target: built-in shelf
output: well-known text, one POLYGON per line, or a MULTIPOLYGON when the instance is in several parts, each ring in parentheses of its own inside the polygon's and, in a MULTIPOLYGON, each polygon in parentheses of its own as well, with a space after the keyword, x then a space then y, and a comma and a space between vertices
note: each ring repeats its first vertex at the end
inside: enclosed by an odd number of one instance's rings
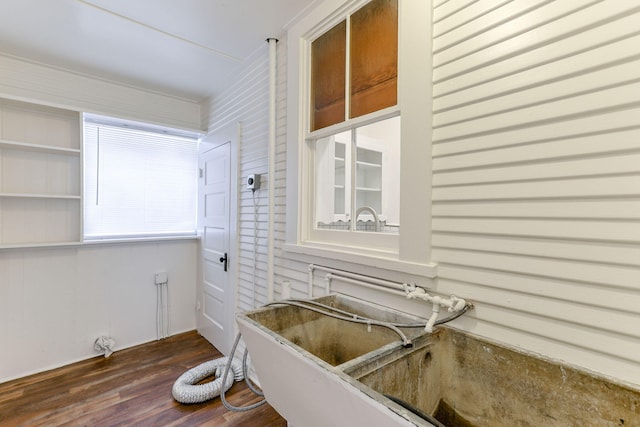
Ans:
POLYGON ((40 248, 44 248, 69 247, 76 246, 84 244, 79 240, 77 241, 51 242, 38 242, 30 243, 10 244, 6 244, 0 245, 0 250, 9 249, 17 249, 40 248))
POLYGON ((374 163, 359 161, 355 162, 358 166, 372 168, 380 169, 382 166, 382 165, 378 163, 374 163))
POLYGON ((0 139, 0 149, 5 148, 39 152, 55 154, 80 155, 81 151, 80 149, 69 148, 50 146, 38 144, 33 144, 0 139))
POLYGON ((82 241, 82 150, 81 117, 80 112, 4 99, 0 99, 0 249, 65 246, 76 245, 82 241))
POLYGON ((373 208, 378 214, 382 214, 382 152, 372 149, 361 147, 357 147, 356 172, 356 208, 366 206, 373 208))
POLYGON ((46 194, 16 193, 0 193, 0 198, 22 198, 45 199, 61 199, 76 200, 80 200, 82 196, 76 195, 68 195, 46 194))

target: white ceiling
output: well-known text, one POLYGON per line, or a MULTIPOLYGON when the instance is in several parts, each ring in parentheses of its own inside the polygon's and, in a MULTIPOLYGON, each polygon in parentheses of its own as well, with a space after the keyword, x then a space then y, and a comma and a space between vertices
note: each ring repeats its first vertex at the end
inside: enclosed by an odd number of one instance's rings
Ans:
POLYGON ((197 101, 221 93, 232 74, 246 58, 260 49, 267 49, 266 38, 281 36, 285 26, 315 0, 0 0, 0 53, 161 92, 197 101))

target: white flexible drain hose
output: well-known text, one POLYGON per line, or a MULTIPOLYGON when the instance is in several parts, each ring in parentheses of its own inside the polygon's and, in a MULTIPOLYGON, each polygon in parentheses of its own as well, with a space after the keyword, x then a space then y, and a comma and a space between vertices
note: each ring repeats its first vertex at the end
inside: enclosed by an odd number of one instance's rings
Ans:
POLYGON ((181 403, 200 403, 220 395, 224 386, 224 391, 228 390, 232 386, 234 381, 240 381, 244 378, 242 366, 239 360, 231 360, 231 369, 234 375, 233 377, 229 376, 225 379, 224 385, 222 375, 229 360, 227 357, 223 357, 203 363, 189 370, 180 376, 175 382, 172 389, 172 394, 175 400, 181 403), (216 380, 198 385, 193 385, 211 375, 215 375, 216 380))

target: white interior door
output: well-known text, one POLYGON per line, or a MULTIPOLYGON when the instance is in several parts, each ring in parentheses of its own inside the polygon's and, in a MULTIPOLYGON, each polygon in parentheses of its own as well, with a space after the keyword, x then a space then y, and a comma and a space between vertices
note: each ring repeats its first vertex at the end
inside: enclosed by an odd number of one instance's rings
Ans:
POLYGON ((200 172, 199 187, 199 210, 198 227, 200 235, 200 276, 198 290, 198 331, 219 350, 226 355, 230 352, 234 334, 236 297, 235 292, 233 268, 235 261, 231 246, 232 226, 231 216, 233 210, 231 178, 234 171, 232 160, 232 147, 237 134, 235 126, 224 131, 209 135, 202 140, 199 161, 200 172))

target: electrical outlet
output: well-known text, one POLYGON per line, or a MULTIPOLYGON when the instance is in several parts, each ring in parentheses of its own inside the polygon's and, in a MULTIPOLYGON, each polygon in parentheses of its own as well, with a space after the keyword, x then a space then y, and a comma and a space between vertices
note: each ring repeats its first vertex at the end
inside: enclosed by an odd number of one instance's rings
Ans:
POLYGON ((155 284, 158 285, 162 285, 168 283, 168 276, 167 272, 159 272, 155 273, 155 284))
POLYGON ((259 189, 260 187, 260 175, 258 174, 251 174, 247 176, 246 181, 246 185, 247 189, 250 189, 254 191, 259 189))

